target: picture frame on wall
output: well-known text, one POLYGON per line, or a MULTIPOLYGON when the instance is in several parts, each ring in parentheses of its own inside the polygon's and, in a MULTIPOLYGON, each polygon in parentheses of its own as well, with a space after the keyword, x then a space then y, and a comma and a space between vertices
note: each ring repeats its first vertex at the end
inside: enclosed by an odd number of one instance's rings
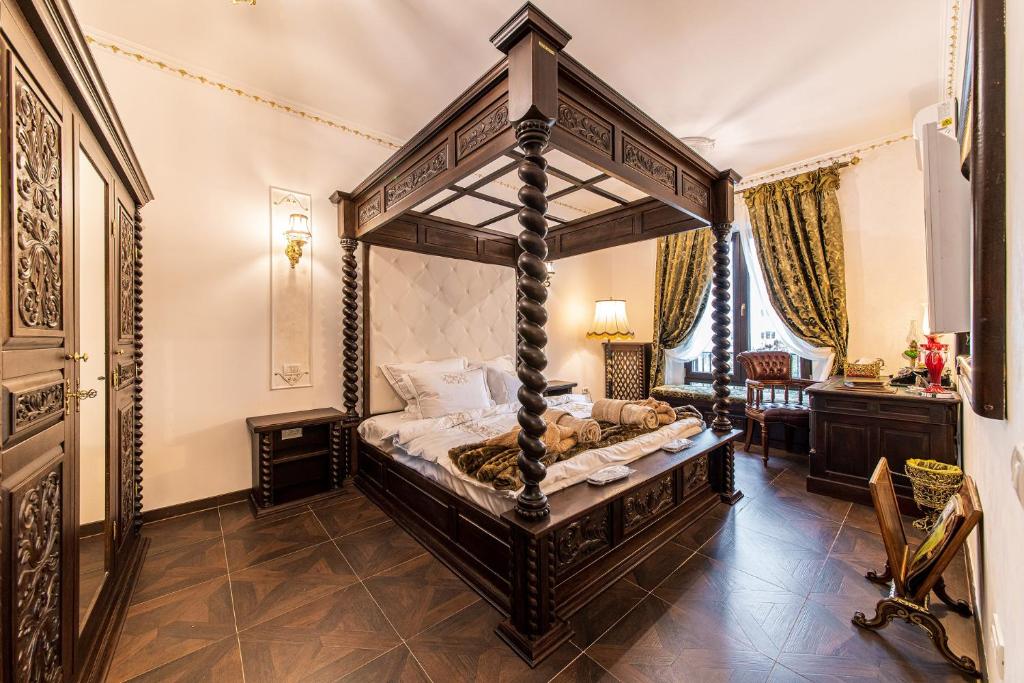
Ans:
POLYGON ((973 95, 975 68, 974 2, 968 4, 965 40, 964 64, 960 97, 958 101, 956 134, 960 149, 961 172, 965 178, 970 179, 970 156, 973 138, 974 99, 973 95))

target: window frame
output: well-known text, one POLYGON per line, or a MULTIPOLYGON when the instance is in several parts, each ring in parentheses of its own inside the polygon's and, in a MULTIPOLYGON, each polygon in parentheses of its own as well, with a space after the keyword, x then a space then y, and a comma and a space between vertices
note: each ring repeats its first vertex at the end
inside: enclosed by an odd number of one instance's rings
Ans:
MULTIPOLYGON (((748 313, 750 293, 749 273, 744 254, 739 241, 740 237, 739 232, 734 230, 730 238, 732 286, 730 289, 733 336, 731 350, 731 360, 732 374, 730 384, 736 386, 744 386, 747 378, 743 367, 737 363, 736 358, 739 353, 750 350, 750 319, 748 313)), ((711 373, 696 370, 696 361, 689 361, 686 365, 685 384, 706 384, 714 381, 711 373)), ((812 374, 811 360, 799 356, 800 364, 798 378, 810 378, 812 374)))

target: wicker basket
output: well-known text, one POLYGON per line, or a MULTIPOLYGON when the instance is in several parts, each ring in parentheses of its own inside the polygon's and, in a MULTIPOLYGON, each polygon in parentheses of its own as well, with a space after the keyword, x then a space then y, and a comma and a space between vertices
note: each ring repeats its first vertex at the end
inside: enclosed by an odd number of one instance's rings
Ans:
POLYGON ((958 491, 963 481, 964 474, 960 467, 932 460, 920 459, 906 460, 905 471, 911 482, 915 502, 923 510, 929 511, 923 519, 914 522, 915 526, 929 531, 952 495, 958 491))

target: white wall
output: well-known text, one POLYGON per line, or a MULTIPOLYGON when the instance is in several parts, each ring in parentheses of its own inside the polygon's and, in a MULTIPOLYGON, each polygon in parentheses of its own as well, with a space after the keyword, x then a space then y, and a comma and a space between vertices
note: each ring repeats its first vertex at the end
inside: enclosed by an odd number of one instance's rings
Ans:
POLYGON ((588 388, 594 397, 604 396, 604 362, 601 342, 584 337, 593 319, 595 299, 614 297, 626 300, 628 320, 636 333, 635 341, 651 341, 653 336, 653 296, 655 275, 656 241, 651 240, 643 242, 558 260, 550 289, 549 301, 548 378, 578 381, 577 392, 588 388))
POLYGON ((1024 564, 1024 509, 1010 486, 1010 458, 1015 444, 1024 450, 1024 364, 1020 356, 1024 337, 1024 299, 1019 295, 1024 283, 1024 105, 1024 74, 1014 67, 1024 63, 1024 6, 1010 1, 1006 7, 1007 33, 1007 219, 1008 299, 1007 303, 1008 381, 1008 420, 996 421, 978 417, 968 407, 964 411, 964 459, 967 472, 975 478, 983 504, 984 514, 980 533, 973 533, 971 546, 977 595, 980 604, 989 675, 992 681, 1024 681, 1024 589, 1021 585, 1021 569, 1024 564), (991 628, 995 614, 1000 624, 1006 649, 1005 670, 997 662, 991 628))
POLYGON ((144 208, 144 405, 145 509, 152 509, 250 487, 250 442, 245 423, 246 416, 340 405, 340 251, 335 207, 327 200, 332 190, 351 187, 388 151, 319 125, 279 113, 216 90, 198 85, 100 50, 95 56, 157 198, 144 208), (309 193, 313 198, 311 246, 313 261, 313 387, 271 391, 269 377, 270 352, 269 253, 269 189, 271 185, 309 193))
POLYGON ((844 231, 848 312, 850 324, 849 357, 883 357, 890 372, 906 364, 901 355, 906 346, 906 337, 911 319, 921 320, 927 295, 923 193, 923 177, 917 166, 914 141, 909 140, 861 154, 861 162, 842 171, 838 197, 844 231))

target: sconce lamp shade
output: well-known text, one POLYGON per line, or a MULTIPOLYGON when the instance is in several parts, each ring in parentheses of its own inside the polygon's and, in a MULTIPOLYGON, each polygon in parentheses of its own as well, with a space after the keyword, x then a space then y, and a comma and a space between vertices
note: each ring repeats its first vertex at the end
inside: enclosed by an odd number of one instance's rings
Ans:
POLYGON ((293 270, 302 258, 302 247, 310 241, 311 237, 311 233, 309 227, 309 217, 301 213, 292 213, 289 217, 288 229, 283 233, 287 241, 285 252, 290 264, 293 270))
POLYGON ((586 335, 586 338, 610 340, 621 340, 634 338, 635 334, 628 322, 624 300, 607 299, 596 301, 594 317, 592 324, 586 335))
POLYGON ((309 241, 311 234, 309 227, 309 218, 305 214, 299 213, 294 213, 289 216, 289 222, 288 229, 285 234, 289 240, 301 241, 305 242, 309 241))

